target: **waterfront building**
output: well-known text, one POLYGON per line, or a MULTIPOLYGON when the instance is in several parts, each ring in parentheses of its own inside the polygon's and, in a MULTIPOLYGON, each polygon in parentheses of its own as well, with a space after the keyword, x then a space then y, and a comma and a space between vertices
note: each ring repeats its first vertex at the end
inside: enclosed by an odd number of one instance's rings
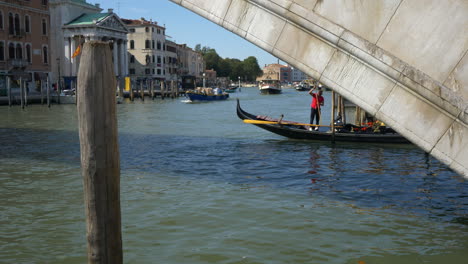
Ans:
POLYGON ((185 44, 178 44, 178 55, 177 59, 178 63, 178 73, 182 81, 182 87, 185 89, 190 89, 195 86, 195 82, 201 85, 202 81, 202 75, 205 69, 205 64, 202 53, 196 51, 189 47, 185 44))
POLYGON ((51 61, 49 40, 50 36, 50 18, 48 1, 44 0, 40 1, 0 0, 0 96, 6 96, 6 75, 11 75, 13 82, 12 86, 15 87, 19 86, 17 82, 20 77, 26 81, 27 88, 30 92, 40 90, 40 84, 39 80, 45 80, 50 70, 51 61))
POLYGON ((129 43, 127 50, 129 58, 129 76, 139 80, 147 80, 151 79, 164 81, 166 78, 166 46, 165 27, 159 25, 155 22, 142 18, 138 20, 128 19, 121 20, 126 24, 129 31, 127 36, 129 43))
POLYGON ((178 75, 178 62, 177 57, 178 45, 174 42, 166 39, 166 65, 165 63, 166 69, 166 74, 165 79, 169 81, 173 81, 180 82, 181 80, 178 75))
POLYGON ((266 79, 279 80, 283 83, 287 83, 291 82, 291 67, 287 66, 288 65, 276 64, 270 64, 265 66, 263 69, 263 75, 259 77, 257 77, 257 81, 265 80, 266 79))
POLYGON ((79 16, 67 23, 62 27, 64 38, 64 54, 58 62, 64 83, 64 88, 71 88, 75 82, 77 76, 80 63, 80 58, 79 53, 83 43, 91 40, 104 41, 108 42, 112 51, 112 58, 114 65, 114 73, 116 77, 123 77, 127 75, 127 54, 126 50, 127 42, 127 29, 124 24, 113 10, 109 9, 106 13, 97 13, 83 14, 79 16))
POLYGON ((291 81, 294 82, 300 82, 309 79, 309 76, 303 72, 296 68, 292 67, 291 68, 291 81))
POLYGON ((94 5, 90 4, 83 0, 50 0, 49 2, 51 18, 51 23, 50 28, 51 34, 50 38, 51 56, 52 63, 51 64, 51 81, 54 83, 58 83, 59 76, 67 76, 70 62, 69 49, 65 54, 65 43, 69 44, 69 38, 66 39, 62 28, 65 24, 71 21, 82 14, 94 13, 98 13, 102 11, 98 4, 94 5))
POLYGON ((204 74, 205 82, 207 87, 213 87, 217 86, 217 73, 214 69, 208 70, 208 69, 204 71, 205 75, 204 74))

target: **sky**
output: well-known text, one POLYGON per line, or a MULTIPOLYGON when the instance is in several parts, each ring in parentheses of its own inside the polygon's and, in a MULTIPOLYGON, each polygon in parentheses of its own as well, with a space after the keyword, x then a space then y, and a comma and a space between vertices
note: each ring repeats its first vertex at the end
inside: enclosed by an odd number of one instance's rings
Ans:
POLYGON ((198 44, 215 49, 221 58, 236 58, 242 60, 250 56, 256 56, 260 67, 263 68, 266 64, 277 63, 277 58, 233 33, 210 21, 168 0, 86 0, 91 4, 99 3, 104 13, 109 8, 113 8, 119 17, 127 19, 138 19, 142 17, 148 20, 151 19, 166 27, 166 34, 170 40, 180 44, 186 44, 193 49, 198 44))

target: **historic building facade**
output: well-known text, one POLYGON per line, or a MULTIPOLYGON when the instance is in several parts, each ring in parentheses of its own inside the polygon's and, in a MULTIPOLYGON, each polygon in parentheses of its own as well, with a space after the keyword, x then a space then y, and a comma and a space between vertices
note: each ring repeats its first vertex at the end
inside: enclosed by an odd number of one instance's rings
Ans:
POLYGON ((51 30, 54 36, 52 44, 53 50, 53 58, 56 66, 53 68, 54 82, 60 81, 63 88, 70 88, 75 82, 79 67, 80 59, 78 49, 84 42, 92 40, 107 41, 111 47, 113 56, 114 72, 117 77, 123 77, 127 75, 128 64, 127 51, 127 29, 125 25, 115 13, 110 9, 104 13, 99 13, 103 10, 97 5, 88 4, 85 0, 56 0, 51 2, 51 16, 54 21, 54 25, 51 30))
POLYGON ((182 80, 179 78, 178 71, 178 45, 174 42, 167 40, 166 41, 166 65, 165 63, 166 69, 166 77, 165 75, 166 80, 171 81, 175 81, 179 82, 182 80))
POLYGON ((182 83, 183 89, 189 89, 194 87, 194 82, 201 84, 202 82, 203 74, 205 70, 205 64, 203 56, 200 52, 195 51, 191 48, 184 44, 178 44, 177 58, 178 66, 178 73, 182 83))
POLYGON ((165 28, 150 20, 149 21, 142 18, 138 20, 126 19, 122 19, 129 31, 128 34, 128 40, 129 44, 127 48, 129 59, 128 65, 129 69, 129 76, 139 80, 166 80, 166 65, 168 62, 166 56, 166 45, 165 28))
POLYGON ((259 77, 257 77, 257 81, 260 81, 269 79, 274 80, 278 80, 281 82, 291 82, 290 75, 291 77, 291 69, 290 67, 286 65, 276 64, 268 64, 270 65, 266 65, 263 69, 263 75, 259 77))
MULTIPOLYGON (((0 96, 5 96, 5 76, 9 74, 14 82, 20 77, 25 80, 29 91, 39 90, 39 80, 45 80, 50 70, 51 61, 49 40, 51 35, 50 28, 50 18, 48 0, 34 1, 6 0, 0 2, 0 96)), ((15 82, 12 86, 16 87, 15 82)))

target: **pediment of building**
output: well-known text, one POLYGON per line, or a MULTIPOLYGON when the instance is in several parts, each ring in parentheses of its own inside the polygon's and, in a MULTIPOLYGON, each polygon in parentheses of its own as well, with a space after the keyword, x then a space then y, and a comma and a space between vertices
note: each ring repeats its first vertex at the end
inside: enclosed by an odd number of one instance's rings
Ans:
POLYGON ((97 26, 105 27, 106 28, 110 28, 115 30, 124 32, 128 32, 127 28, 125 27, 123 22, 117 17, 114 15, 110 15, 112 16, 109 16, 98 23, 97 22, 97 26))

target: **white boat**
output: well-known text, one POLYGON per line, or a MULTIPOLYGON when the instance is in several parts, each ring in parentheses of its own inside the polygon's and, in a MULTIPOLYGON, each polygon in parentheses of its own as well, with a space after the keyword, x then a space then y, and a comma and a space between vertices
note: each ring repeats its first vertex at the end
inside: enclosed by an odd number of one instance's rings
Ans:
POLYGON ((279 80, 268 79, 266 80, 262 80, 259 85, 259 89, 262 94, 278 94, 282 92, 282 90, 281 85, 279 80))

